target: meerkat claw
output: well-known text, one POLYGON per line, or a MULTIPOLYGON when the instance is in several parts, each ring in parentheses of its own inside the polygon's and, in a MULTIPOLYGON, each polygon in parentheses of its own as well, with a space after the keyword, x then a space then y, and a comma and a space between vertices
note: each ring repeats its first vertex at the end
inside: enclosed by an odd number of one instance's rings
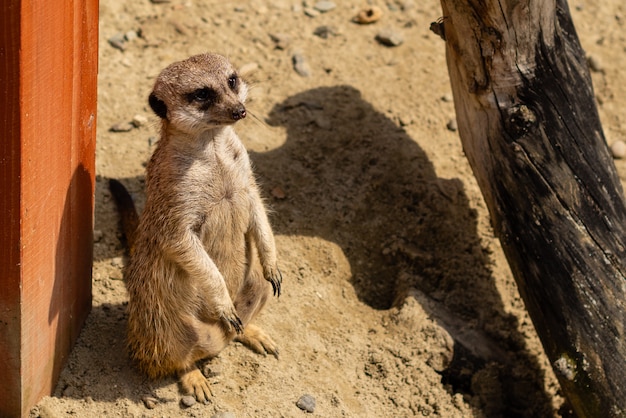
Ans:
POLYGON ((244 326, 240 318, 236 315, 235 314, 233 319, 233 317, 222 316, 222 322, 226 324, 231 328, 235 330, 237 334, 242 334, 244 326))
POLYGON ((242 334, 244 326, 240 318, 237 315, 236 320, 236 321, 231 319, 230 321, 232 326, 234 327, 237 333, 238 334, 242 334))
POLYGON ((269 278, 269 280, 272 286, 273 290, 273 295, 279 297, 281 293, 282 274, 279 269, 278 271, 277 269, 277 276, 279 277, 274 276, 269 278))

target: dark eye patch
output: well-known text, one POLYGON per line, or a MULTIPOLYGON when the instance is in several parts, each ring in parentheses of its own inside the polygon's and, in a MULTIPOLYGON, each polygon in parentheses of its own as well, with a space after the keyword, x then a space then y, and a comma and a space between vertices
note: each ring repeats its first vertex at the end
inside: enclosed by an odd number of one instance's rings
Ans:
POLYGON ((237 88, 239 84, 239 79, 237 75, 236 74, 232 74, 228 79, 228 84, 231 89, 231 90, 236 91, 237 88))
POLYGON ((190 103, 194 102, 207 103, 212 103, 216 101, 218 95, 216 91, 212 89, 207 87, 203 87, 195 90, 192 92, 186 95, 187 99, 190 103))

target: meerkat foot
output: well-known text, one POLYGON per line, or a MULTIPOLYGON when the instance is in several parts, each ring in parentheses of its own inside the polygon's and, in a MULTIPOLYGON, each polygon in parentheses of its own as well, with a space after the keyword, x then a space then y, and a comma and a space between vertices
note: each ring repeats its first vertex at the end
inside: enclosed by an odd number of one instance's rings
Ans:
POLYGON ((202 373, 197 367, 193 366, 193 368, 186 370, 180 374, 180 380, 183 391, 188 394, 195 396, 197 401, 206 404, 213 395, 208 381, 202 373))
POLYGON ((278 268, 275 268, 264 274, 265 279, 271 283, 273 291, 273 295, 279 297, 281 293, 281 286, 283 278, 282 279, 282 274, 278 268))
POLYGON ((278 347, 271 337, 265 333, 262 329, 254 325, 247 325, 243 333, 236 336, 235 340, 240 342, 256 353, 264 355, 271 354, 278 359, 279 353, 278 347))

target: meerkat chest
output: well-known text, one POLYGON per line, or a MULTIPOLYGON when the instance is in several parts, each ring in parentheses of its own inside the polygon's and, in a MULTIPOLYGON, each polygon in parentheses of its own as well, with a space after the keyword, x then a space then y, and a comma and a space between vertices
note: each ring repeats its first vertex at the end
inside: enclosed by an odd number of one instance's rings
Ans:
POLYGON ((199 159, 197 164, 190 173, 190 180, 201 186, 200 192, 200 200, 208 219, 215 219, 217 223, 227 219, 235 218, 239 220, 238 224, 244 223, 251 209, 251 189, 255 187, 249 159, 245 148, 236 144, 215 144, 203 158, 199 159))
POLYGON ((248 196, 253 177, 249 160, 247 153, 243 148, 224 147, 223 149, 218 148, 208 161, 210 174, 209 178, 208 187, 211 188, 211 196, 216 200, 236 204, 239 200, 248 196))

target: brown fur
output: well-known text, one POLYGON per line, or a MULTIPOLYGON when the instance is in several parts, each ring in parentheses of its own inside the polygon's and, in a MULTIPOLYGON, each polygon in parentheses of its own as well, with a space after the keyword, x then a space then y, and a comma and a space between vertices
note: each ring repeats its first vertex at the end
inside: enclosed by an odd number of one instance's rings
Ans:
POLYGON ((125 274, 129 296, 128 340, 131 356, 152 379, 178 373, 184 390, 195 395, 198 401, 206 402, 210 394, 209 384, 196 365, 197 360, 216 356, 234 337, 257 352, 278 355, 277 347, 270 337, 250 322, 264 305, 272 289, 279 296, 282 278, 278 269, 274 238, 251 167, 247 152, 231 125, 245 116, 244 104, 247 94, 247 85, 238 76, 226 57, 204 53, 170 65, 158 76, 149 100, 152 108, 162 119, 161 138, 147 167, 146 182, 146 204, 130 246, 133 250, 125 274))

